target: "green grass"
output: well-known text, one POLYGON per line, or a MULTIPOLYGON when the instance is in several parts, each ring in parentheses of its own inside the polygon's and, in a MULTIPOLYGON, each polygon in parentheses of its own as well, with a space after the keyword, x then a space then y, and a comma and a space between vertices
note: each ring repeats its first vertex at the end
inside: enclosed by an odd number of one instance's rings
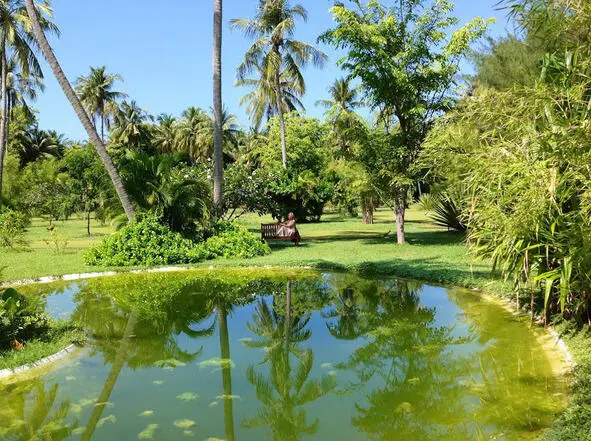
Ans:
POLYGON ((20 249, 0 249, 0 280, 15 280, 35 278, 48 275, 62 275, 72 273, 107 270, 102 268, 91 269, 83 264, 82 255, 87 248, 99 242, 102 238, 113 230, 108 224, 103 226, 93 220, 91 230, 92 236, 88 236, 86 230, 86 221, 76 218, 61 222, 56 222, 55 226, 57 234, 68 238, 68 245, 64 252, 58 254, 45 240, 49 240, 52 234, 48 230, 49 224, 46 220, 35 218, 26 233, 27 247, 20 249))
POLYGON ((576 363, 575 374, 575 382, 572 389, 572 400, 568 408, 557 420, 549 431, 542 437, 540 441, 591 441, 591 332, 588 328, 582 329, 568 322, 563 322, 556 325, 555 327, 567 345, 576 363))
MULTIPOLYGON (((369 274, 399 276, 442 284, 495 289, 501 284, 491 281, 489 264, 474 262, 463 242, 463 236, 437 227, 417 208, 408 210, 407 223, 407 244, 400 246, 396 244, 395 229, 392 212, 386 209, 378 211, 375 225, 365 225, 357 218, 344 217, 337 215, 326 215, 320 223, 298 225, 303 241, 300 248, 295 248, 290 242, 271 242, 272 255, 247 260, 233 259, 221 259, 200 263, 197 267, 213 265, 217 267, 248 266, 309 266, 320 269, 347 270, 369 274)), ((109 226, 101 226, 93 222, 91 237, 86 236, 85 220, 75 219, 57 223, 58 234, 69 237, 69 244, 64 253, 58 254, 42 240, 50 236, 47 222, 37 218, 25 236, 31 245, 25 250, 3 250, 0 256, 0 268, 4 267, 1 275, 5 281, 35 278, 42 276, 109 270, 114 268, 86 266, 81 259, 84 250, 96 243, 113 229, 109 226)), ((239 221, 258 234, 259 224, 273 221, 250 214, 239 221)))
POLYGON ((84 332, 71 326, 71 325, 65 322, 55 322, 43 339, 34 340, 27 342, 23 351, 17 351, 13 350, 0 352, 0 369, 12 369, 30 363, 35 362, 59 352, 75 342, 81 342, 85 340, 84 332))

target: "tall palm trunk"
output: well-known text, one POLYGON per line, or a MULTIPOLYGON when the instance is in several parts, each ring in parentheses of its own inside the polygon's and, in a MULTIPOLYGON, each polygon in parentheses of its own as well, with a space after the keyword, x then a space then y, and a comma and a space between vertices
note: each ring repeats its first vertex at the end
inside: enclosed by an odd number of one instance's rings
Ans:
POLYGON ((2 199, 4 160, 7 146, 6 137, 8 122, 7 81, 7 68, 6 45, 4 40, 0 49, 1 51, 1 57, 0 62, 1 66, 0 73, 1 77, 0 81, 1 93, 2 109, 0 119, 0 209, 2 206, 2 199))
POLYGON ((286 128, 284 116, 283 102, 281 92, 280 74, 278 71, 275 75, 276 101, 277 109, 279 118, 281 135, 282 159, 283 168, 287 170, 287 153, 286 132, 286 128))
POLYGON ((134 217, 134 209, 116 168, 97 132, 61 67, 40 25, 36 9, 33 0, 26 0, 26 7, 28 15, 31 21, 33 31, 37 41, 57 80, 86 131, 111 179, 128 219, 132 221, 134 217))
POLYGON ((213 58, 213 99, 214 121, 214 182, 213 199, 216 216, 222 216, 223 206, 223 175, 224 171, 223 162, 223 131, 222 123, 223 114, 222 101, 222 32, 222 28, 223 0, 214 0, 214 35, 213 58))

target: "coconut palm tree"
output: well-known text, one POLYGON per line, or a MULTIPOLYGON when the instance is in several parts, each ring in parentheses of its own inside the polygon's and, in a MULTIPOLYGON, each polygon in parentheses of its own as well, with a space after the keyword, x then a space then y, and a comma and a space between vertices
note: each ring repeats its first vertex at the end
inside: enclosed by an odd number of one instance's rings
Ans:
POLYGON ((222 27, 223 11, 223 0, 214 0, 214 27, 213 64, 213 115, 214 137, 214 177, 213 199, 215 215, 222 216, 223 199, 223 175, 224 169, 223 146, 223 122, 222 118, 223 114, 222 93, 222 43, 223 31, 222 27))
POLYGON ((178 126, 176 118, 171 115, 166 114, 162 114, 157 117, 158 124, 154 127, 153 138, 153 142, 159 153, 170 153, 177 150, 178 126))
POLYGON ((303 6, 299 5, 292 7, 288 0, 260 0, 254 20, 244 19, 236 19, 231 22, 233 28, 242 30, 246 36, 257 39, 247 51, 243 62, 238 69, 238 79, 244 79, 250 73, 260 69, 268 83, 272 84, 275 91, 276 106, 281 128, 282 166, 287 169, 287 145, 281 82, 282 71, 287 71, 290 78, 297 79, 299 90, 305 91, 305 83, 301 71, 302 67, 311 63, 318 67, 322 67, 327 58, 325 54, 309 44, 294 39, 295 27, 295 19, 300 18, 307 21, 307 12, 303 6))
POLYGON ((42 158, 62 158, 64 151, 66 142, 64 136, 52 131, 52 132, 41 130, 36 127, 18 136, 14 144, 16 152, 19 158, 19 165, 21 169, 30 163, 38 160, 42 158))
POLYGON ((43 15, 47 9, 40 8, 36 6, 33 0, 25 0, 27 13, 30 20, 31 28, 40 47, 64 93, 70 102, 75 112, 88 133, 89 137, 109 175, 128 219, 133 221, 134 215, 134 208, 128 196, 115 166, 103 143, 84 108, 61 67, 45 35, 44 28, 48 28, 47 21, 43 15))
POLYGON ((188 153, 193 160, 205 159, 210 158, 212 153, 211 148, 212 144, 207 144, 207 133, 210 132, 211 124, 211 118, 201 109, 192 107, 185 110, 182 115, 182 119, 179 122, 177 145, 178 150, 188 153))
MULTIPOLYGON (((253 78, 242 78, 236 81, 236 86, 251 87, 252 91, 248 93, 241 99, 240 104, 246 106, 247 111, 251 118, 254 128, 259 129, 264 118, 268 121, 271 117, 278 115, 276 94, 273 82, 268 80, 263 71, 261 66, 257 66, 252 68, 257 76, 253 78)), ((301 111, 305 110, 303 103, 300 100, 305 90, 296 78, 289 78, 290 71, 283 71, 280 76, 280 98, 283 103, 283 112, 288 113, 294 111, 301 111)))
POLYGON ((338 79, 330 86, 329 91, 331 98, 330 100, 318 100, 315 104, 327 108, 334 119, 338 119, 343 112, 350 113, 362 104, 358 99, 358 91, 355 89, 350 87, 350 80, 343 78, 338 79))
POLYGON ((112 126, 111 139, 113 143, 120 144, 132 149, 138 149, 149 141, 150 135, 148 122, 152 119, 147 112, 139 107, 136 102, 132 100, 131 102, 124 101, 121 105, 120 109, 115 113, 112 126))
MULTIPOLYGON (((240 134, 240 130, 237 117, 229 112, 227 108, 224 106, 221 117, 222 127, 222 137, 224 149, 224 158, 233 158, 229 154, 230 152, 235 151, 238 145, 238 139, 240 134)), ((202 143, 208 147, 207 151, 211 151, 211 147, 214 147, 214 134, 215 116, 211 115, 210 124, 203 125, 200 138, 202 143)))
MULTIPOLYGON (((28 100, 36 100, 39 91, 44 91, 45 88, 42 76, 32 73, 25 75, 22 71, 14 56, 8 60, 7 71, 7 121, 9 124, 13 117, 14 108, 18 106, 22 107, 28 117, 33 117, 33 112, 29 106, 28 100)), ((5 130, 8 139, 8 125, 5 130)))
POLYGON ((114 84, 118 81, 122 81, 122 76, 115 74, 108 74, 105 66, 95 68, 91 66, 89 76, 80 76, 76 81, 76 90, 95 127, 98 128, 98 123, 100 120, 101 132, 101 139, 105 143, 105 129, 109 130, 112 119, 118 111, 118 100, 128 97, 124 93, 113 90, 114 84))
MULTIPOLYGON (((9 106, 8 88, 9 60, 13 58, 19 66, 24 77, 31 75, 42 77, 41 68, 35 54, 37 46, 34 36, 31 31, 31 23, 26 13, 24 1, 20 0, 5 0, 0 3, 0 85, 2 106, 0 120, 0 206, 2 199, 2 178, 5 152, 7 147, 8 114, 9 106)), ((37 3, 31 1, 31 8, 37 11, 39 28, 54 33, 59 33, 57 27, 49 20, 52 12, 46 1, 37 3)))

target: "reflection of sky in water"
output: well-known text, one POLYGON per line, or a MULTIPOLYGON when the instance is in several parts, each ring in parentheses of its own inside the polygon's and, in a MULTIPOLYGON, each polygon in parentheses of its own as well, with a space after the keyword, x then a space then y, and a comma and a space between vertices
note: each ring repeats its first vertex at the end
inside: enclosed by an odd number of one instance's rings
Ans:
MULTIPOLYGON (((367 335, 351 340, 337 339, 331 335, 322 312, 328 311, 330 304, 312 313, 308 327, 312 337, 298 346, 313 351, 314 362, 306 383, 330 374, 336 377, 338 391, 349 390, 347 395, 329 394, 296 409, 305 412, 308 425, 319 419, 318 431, 312 435, 297 435, 293 440, 323 440, 362 441, 370 439, 388 440, 386 433, 400 434, 396 439, 428 441, 476 439, 477 429, 503 440, 531 439, 527 418, 549 408, 549 413, 542 412, 542 427, 550 424, 552 409, 560 409, 560 403, 551 394, 563 392, 562 386, 553 382, 545 354, 536 348, 535 336, 524 323, 511 320, 502 308, 478 300, 476 295, 423 285, 415 307, 435 311, 430 322, 417 326, 418 310, 401 313, 399 318, 382 315, 383 321, 374 325, 397 331, 380 342, 390 351, 400 345, 398 338, 411 338, 415 332, 425 336, 428 344, 434 345, 432 330, 447 329, 450 339, 487 336, 460 343, 425 349, 434 353, 432 361, 424 355, 422 347, 398 354, 399 359, 389 359, 370 351, 373 336, 367 335), (383 434, 366 432, 352 423, 377 395, 386 400, 376 413, 364 427, 378 428, 383 434), (404 419, 427 429, 412 439, 392 429, 404 419), (407 396, 396 396, 399 387, 408 387, 403 378, 409 364, 416 363, 416 374, 408 380, 417 386, 407 396), (483 373, 489 373, 496 402, 486 404, 487 392, 482 390, 483 373), (544 390, 539 391, 539 385, 520 383, 516 377, 522 373, 544 384, 544 390), (385 375, 402 378, 402 384, 386 384, 385 375), (475 437, 462 438, 461 430, 454 431, 454 425, 461 426, 475 437), (362 357, 357 365, 342 369, 355 355, 362 357), (505 383, 498 384, 493 369, 502 371, 505 383), (361 368, 373 373, 369 378, 360 379, 361 368), (442 421, 449 409, 456 409, 457 414, 442 421), (418 328, 405 334, 404 327, 410 323, 418 328), (446 367, 461 373, 458 377, 446 373, 446 367), (484 366, 475 357, 483 353, 484 366), (448 434, 444 439, 436 433, 440 430, 448 434), (509 421, 516 413, 519 424, 509 421), (428 418, 423 413, 426 408, 432 413, 428 418), (394 392, 379 395, 390 388, 394 392), (500 351, 496 342, 506 347, 500 351), (506 388, 516 391, 507 395, 506 388), (427 390, 431 396, 420 395, 427 390)), ((221 357, 219 324, 215 313, 190 327, 194 330, 216 325, 213 335, 193 339, 184 333, 159 336, 154 332, 144 332, 145 340, 131 338, 130 351, 136 362, 128 360, 117 376, 114 367, 121 346, 116 339, 101 342, 102 346, 92 344, 72 360, 42 378, 46 388, 58 383, 59 388, 55 405, 68 400, 70 411, 65 422, 86 426, 94 414, 100 413, 93 440, 106 441, 144 439, 173 441, 187 439, 182 426, 189 426, 196 440, 227 439, 224 418, 227 413, 222 396, 222 372, 216 361, 221 357), (156 361, 170 356, 156 352, 173 344, 186 353, 199 353, 195 359, 172 369, 139 362, 143 357, 156 361), (113 387, 107 402, 101 404, 103 412, 98 412, 95 401, 111 382, 113 387)), ((268 428, 245 428, 244 422, 265 407, 246 376, 250 365, 266 378, 270 377, 270 363, 262 364, 267 354, 263 348, 248 348, 243 341, 259 338, 247 328, 253 326, 258 300, 232 308, 227 319, 231 358, 232 404, 235 439, 241 441, 259 441, 272 438, 268 428)), ((72 299, 81 285, 75 284, 47 298, 47 309, 53 317, 68 317, 77 309, 72 299)), ((0 405, 14 404, 16 399, 0 390, 0 405)), ((333 280, 330 275, 323 275, 319 286, 332 289, 333 280)), ((360 311, 360 320, 371 319, 376 312, 368 309, 360 311)), ((300 362, 292 356, 290 379, 294 377, 300 362)), ((383 281, 379 289, 397 287, 393 281, 383 281)), ((0 406, 0 428, 7 425, 0 406)), ((379 304, 377 313, 384 314, 387 307, 379 304)), ((273 305, 273 297, 266 297, 267 305, 273 305)), ((283 295, 276 305, 285 305, 283 295)), ((81 439, 79 434, 66 439, 81 439)))
POLYGON ((75 310, 76 306, 73 299, 74 295, 79 291, 79 283, 71 284, 58 294, 46 296, 46 309, 52 318, 59 319, 68 319, 75 310))

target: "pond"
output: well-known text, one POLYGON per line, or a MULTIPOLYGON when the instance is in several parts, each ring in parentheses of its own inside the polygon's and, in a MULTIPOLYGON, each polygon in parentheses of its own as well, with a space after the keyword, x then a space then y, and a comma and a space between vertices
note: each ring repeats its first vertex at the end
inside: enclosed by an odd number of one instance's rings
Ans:
POLYGON ((46 296, 47 309, 56 317, 70 317, 87 331, 89 338, 85 347, 40 376, 0 385, 0 440, 94 440, 99 441, 160 440, 292 441, 301 440, 379 441, 411 440, 534 440, 567 404, 568 386, 557 370, 561 365, 560 356, 548 342, 549 337, 495 303, 469 291, 428 286, 415 282, 390 279, 366 279, 346 274, 199 271, 165 274, 127 275, 52 286, 39 285, 26 288, 30 294, 46 296))

